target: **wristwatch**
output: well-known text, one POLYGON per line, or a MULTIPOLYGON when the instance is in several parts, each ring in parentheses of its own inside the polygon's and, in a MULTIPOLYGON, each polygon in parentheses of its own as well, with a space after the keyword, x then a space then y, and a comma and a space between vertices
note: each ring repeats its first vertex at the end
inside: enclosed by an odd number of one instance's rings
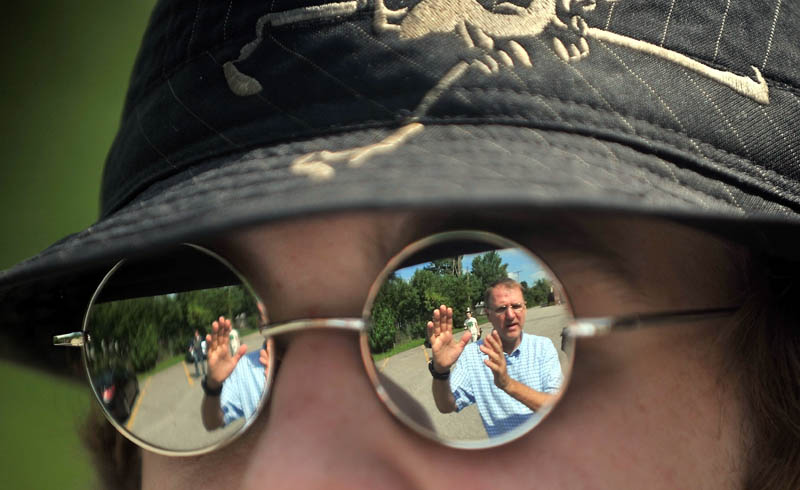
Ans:
POLYGON ((428 367, 431 374, 434 379, 442 380, 446 380, 449 379, 450 372, 449 368, 446 373, 440 373, 435 370, 433 365, 433 361, 432 360, 428 362, 428 367))
POLYGON ((222 383, 217 389, 211 390, 207 385, 207 378, 208 377, 204 376, 201 383, 202 388, 206 396, 216 397, 221 395, 222 387, 222 383))

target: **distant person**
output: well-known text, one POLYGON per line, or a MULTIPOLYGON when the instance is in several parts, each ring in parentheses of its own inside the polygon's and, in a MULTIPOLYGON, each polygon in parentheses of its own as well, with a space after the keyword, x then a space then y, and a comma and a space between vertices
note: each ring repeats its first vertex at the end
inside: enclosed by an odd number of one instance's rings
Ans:
POLYGON ((195 370, 195 374, 198 378, 200 374, 201 369, 204 377, 206 373, 205 366, 203 361, 204 355, 203 356, 202 339, 198 330, 196 330, 188 348, 191 356, 194 362, 195 370))
POLYGON ((562 373, 558 355, 550 339, 522 332, 525 324, 526 309, 520 284, 510 279, 503 279, 490 285, 485 292, 484 299, 493 331, 482 341, 471 343, 467 333, 459 340, 452 335, 452 309, 443 305, 433 312, 433 319, 428 325, 433 355, 429 368, 433 377, 432 390, 437 409, 443 413, 457 412, 470 405, 476 404, 487 434, 491 437, 500 435, 524 423, 536 412, 554 402, 562 383, 562 373))
POLYGON ((232 356, 239 350, 240 344, 240 340, 238 332, 236 328, 230 328, 229 338, 230 352, 232 356))
POLYGON ((257 351, 247 353, 247 346, 239 343, 238 334, 234 335, 230 320, 222 317, 212 323, 212 332, 206 336, 208 355, 208 374, 203 380, 202 385, 204 396, 201 405, 202 420, 205 428, 211 430, 227 425, 235 420, 242 418, 250 419, 256 412, 265 388, 269 357, 265 347, 257 351))
POLYGON ((470 311, 467 311, 466 314, 467 317, 464 323, 464 327, 469 331, 472 337, 472 342, 476 342, 481 337, 481 333, 478 327, 477 321, 472 315, 470 311))

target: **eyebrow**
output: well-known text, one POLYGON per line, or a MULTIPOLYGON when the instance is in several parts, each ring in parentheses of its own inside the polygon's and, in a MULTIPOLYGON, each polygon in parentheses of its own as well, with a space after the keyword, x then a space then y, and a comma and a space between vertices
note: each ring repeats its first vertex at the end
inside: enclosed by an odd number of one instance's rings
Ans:
POLYGON ((537 232, 526 236, 526 244, 530 243, 535 250, 539 250, 542 254, 550 256, 558 256, 566 258, 571 262, 582 267, 587 267, 618 279, 630 280, 634 278, 634 272, 623 255, 594 233, 577 223, 561 222, 562 223, 550 224, 537 232))
POLYGON ((587 225, 591 219, 603 217, 588 213, 571 212, 567 210, 539 210, 535 214, 528 210, 490 210, 443 212, 430 212, 426 214, 430 219, 425 221, 428 232, 464 229, 479 229, 491 232, 515 241, 529 250, 557 274, 567 266, 571 269, 590 269, 595 273, 612 281, 630 283, 635 281, 638 272, 619 250, 615 249, 594 230, 587 225))
POLYGON ((495 217, 493 212, 489 214, 486 221, 494 232, 518 242, 530 250, 558 273, 555 266, 569 263, 571 267, 590 268, 595 272, 616 280, 631 281, 636 277, 636 271, 620 251, 611 246, 597 231, 590 228, 585 221, 568 212, 554 212, 541 216, 532 216, 527 212, 495 217), (546 259, 551 257, 557 257, 556 261, 546 259), (560 264, 550 264, 552 261, 560 264))

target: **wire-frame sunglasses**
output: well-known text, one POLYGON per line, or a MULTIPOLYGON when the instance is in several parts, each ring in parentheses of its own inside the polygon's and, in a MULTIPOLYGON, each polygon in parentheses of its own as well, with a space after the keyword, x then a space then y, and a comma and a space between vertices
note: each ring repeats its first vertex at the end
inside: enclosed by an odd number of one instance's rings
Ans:
POLYGON ((491 447, 511 441, 530 431, 552 412, 566 389, 576 352, 575 339, 609 334, 614 331, 668 323, 696 321, 733 312, 734 307, 596 318, 574 318, 566 291, 554 272, 533 252, 506 238, 484 231, 464 230, 438 233, 408 245, 389 261, 372 285, 361 318, 309 318, 269 324, 267 308, 242 275, 218 254, 196 245, 183 244, 154 255, 124 259, 116 264, 100 283, 87 308, 82 331, 54 337, 55 345, 81 347, 89 384, 107 419, 125 436, 143 448, 165 455, 194 455, 216 450, 247 430, 267 402, 280 357, 274 339, 286 333, 312 329, 353 330, 358 336, 366 373, 385 407, 411 430, 448 446, 467 449, 491 447))

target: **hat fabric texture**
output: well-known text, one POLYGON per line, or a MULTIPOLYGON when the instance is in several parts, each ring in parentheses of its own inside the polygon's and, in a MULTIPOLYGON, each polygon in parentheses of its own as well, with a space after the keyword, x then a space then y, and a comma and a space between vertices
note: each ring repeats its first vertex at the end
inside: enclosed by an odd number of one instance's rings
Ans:
POLYGON ((64 325, 64 311, 80 312, 103 273, 119 258, 240 226, 326 211, 363 209, 551 207, 637 212, 681 219, 701 219, 732 223, 798 223, 800 132, 800 4, 786 1, 578 0, 274 0, 270 2, 211 2, 177 0, 160 2, 154 10, 134 68, 119 129, 105 165, 100 221, 0 275, 0 297, 10 325, 24 324, 60 334, 81 325, 64 325))

